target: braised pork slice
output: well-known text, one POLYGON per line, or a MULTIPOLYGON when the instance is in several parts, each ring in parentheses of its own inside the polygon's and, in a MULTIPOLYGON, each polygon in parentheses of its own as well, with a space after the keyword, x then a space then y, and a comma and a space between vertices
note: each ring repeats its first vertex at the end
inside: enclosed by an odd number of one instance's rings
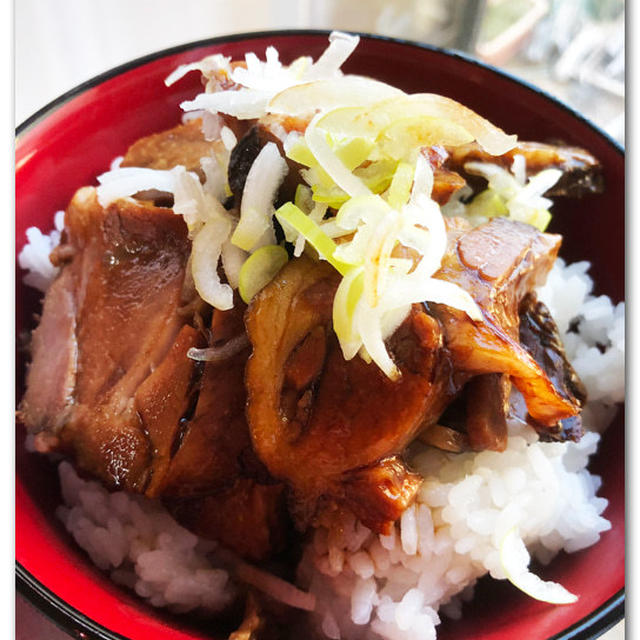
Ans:
POLYGON ((138 140, 128 149, 121 164, 122 167, 143 167, 163 170, 172 168, 178 165, 184 166, 187 170, 200 172, 200 159, 210 155, 215 152, 217 144, 222 144, 218 141, 207 141, 202 132, 202 119, 193 119, 167 130, 149 135, 138 140))
MULTIPOLYGON (((78 347, 76 336, 76 308, 74 294, 74 280, 72 272, 65 269, 49 288, 44 300, 39 326, 33 331, 31 339, 31 351, 34 357, 27 374, 27 388, 20 405, 19 416, 31 430, 43 433, 52 444, 57 444, 57 434, 64 425, 73 406, 73 394, 76 382, 78 347)), ((36 444, 46 450, 50 444, 44 442, 42 436, 36 444)))
MULTIPOLYGON (((553 382, 556 389, 570 401, 580 407, 584 406, 587 399, 587 393, 583 383, 567 359, 557 326, 546 306, 536 298, 535 294, 528 294, 520 304, 520 323, 519 334, 521 343, 544 370, 553 382)), ((579 440, 583 434, 580 413, 559 422, 555 429, 538 429, 543 438, 557 440, 579 440)))
MULTIPOLYGON (((250 352, 248 340, 243 344, 245 306, 238 298, 233 308, 227 311, 214 310, 207 344, 210 349, 221 350, 233 342, 240 346, 222 358, 199 363, 196 386, 197 396, 190 409, 176 420, 170 460, 161 474, 155 474, 146 492, 149 497, 160 497, 179 522, 203 537, 216 539, 229 548, 253 560, 262 560, 283 548, 290 525, 285 506, 285 486, 273 480, 253 451, 245 415, 246 393, 244 383, 245 365, 250 352)), ((164 392, 170 396, 172 384, 169 380, 164 392)))
MULTIPOLYGON (((199 375, 197 386, 198 394, 190 414, 183 417, 178 438, 174 444, 171 463, 163 477, 148 488, 153 496, 179 497, 210 494, 228 487, 234 482, 241 468, 241 455, 251 444, 244 414, 246 395, 244 388, 244 369, 250 350, 248 344, 221 361, 198 363, 199 375)), ((243 317, 244 305, 237 301, 235 307, 228 311, 214 310, 207 347, 220 347, 244 332, 243 317)))
POLYGON ((520 141, 513 149, 500 156, 491 156, 475 142, 447 149, 449 155, 444 165, 451 170, 459 173, 473 185, 477 179, 465 170, 464 165, 469 162, 479 162, 497 164, 507 169, 511 168, 515 156, 519 155, 525 158, 527 176, 532 176, 545 169, 554 168, 562 171, 562 176, 558 181, 545 195, 554 196, 580 197, 590 193, 601 193, 604 187, 601 164, 588 151, 575 147, 520 141))
POLYGON ((533 357, 519 344, 519 302, 536 286, 543 283, 556 257, 561 241, 560 236, 540 232, 532 226, 500 218, 494 218, 490 222, 465 232, 457 229, 451 233, 449 248, 435 277, 455 283, 470 293, 481 309, 484 317, 484 322, 474 322, 466 314, 453 308, 435 304, 428 306, 442 325, 446 345, 452 359, 454 369, 476 374, 501 373, 509 375, 513 383, 523 395, 532 418, 545 427, 554 427, 560 420, 578 414, 579 406, 561 393, 533 357))
POLYGON ((399 456, 391 456, 369 466, 346 473, 343 482, 344 496, 343 501, 363 524, 373 530, 387 534, 391 533, 391 526, 413 502, 423 479, 419 474, 410 471, 399 456))
POLYGON ((153 456, 150 462, 150 477, 144 493, 151 497, 157 497, 163 493, 167 478, 175 463, 174 457, 176 445, 180 438, 184 420, 199 391, 197 383, 199 369, 187 355, 189 349, 203 345, 203 338, 195 328, 185 325, 181 330, 169 353, 153 372, 144 380, 136 392, 134 403, 144 429, 148 435, 153 447, 153 456))
MULTIPOLYGON (((102 209, 92 188, 84 188, 76 193, 65 214, 64 254, 68 262, 46 296, 41 324, 34 332, 32 359, 27 378, 27 390, 19 412, 29 430, 42 433, 47 443, 72 454, 80 468, 97 476, 108 486, 143 490, 149 480, 153 463, 157 428, 147 430, 140 412, 138 393, 142 384, 155 370, 161 376, 165 368, 176 369, 172 364, 163 364, 167 356, 171 362, 185 345, 195 343, 194 334, 181 332, 186 322, 179 310, 183 302, 183 283, 189 247, 185 223, 169 211, 122 200, 102 209), (58 382, 47 370, 52 362, 52 353, 63 374, 58 382)), ((165 455, 166 447, 159 444, 160 457, 165 455)), ((188 379, 189 370, 179 372, 188 379)))
POLYGON ((433 172, 433 185, 430 197, 440 205, 446 204, 454 193, 466 185, 465 179, 455 171, 447 167, 446 164, 449 158, 449 152, 443 147, 439 145, 433 145, 422 149, 422 153, 429 162, 433 172))
POLYGON ((308 258, 294 260, 251 302, 245 320, 253 351, 246 370, 248 398, 247 412, 254 448, 271 473, 291 485, 295 498, 295 515, 300 523, 308 522, 322 501, 348 506, 374 530, 384 532, 412 501, 420 483, 398 457, 415 436, 438 422, 446 407, 462 392, 466 405, 466 437, 457 439, 457 447, 502 450, 506 441, 505 415, 511 380, 523 392, 530 414, 544 427, 554 427, 560 420, 576 414, 579 408, 557 388, 547 374, 519 343, 519 304, 523 297, 545 278, 558 250, 560 237, 542 233, 527 225, 498 218, 475 230, 456 220, 450 221, 450 246, 436 277, 459 284, 473 296, 483 312, 483 321, 473 321, 464 313, 443 305, 430 304, 427 311, 417 304, 386 345, 402 374, 399 380, 391 381, 375 366, 358 357, 345 362, 331 327, 331 304, 339 276, 325 263, 317 263, 308 258))
MULTIPOLYGON (((249 125, 244 121, 224 115, 214 116, 208 115, 216 119, 216 124, 210 132, 212 139, 206 138, 203 127, 203 120, 199 118, 193 119, 169 129, 139 139, 129 147, 120 166, 125 167, 137 167, 161 170, 166 170, 181 166, 198 175, 201 182, 205 183, 206 175, 202 160, 223 163, 228 152, 220 136, 221 127, 227 127, 239 138, 243 137, 249 125)), ((137 192, 134 196, 139 200, 151 202, 157 206, 172 207, 174 202, 173 194, 154 189, 137 192)))
POLYGON ((254 448, 271 473, 291 484, 295 497, 294 511, 299 523, 305 524, 313 517, 317 500, 323 498, 342 503, 354 503, 356 496, 364 496, 371 509, 365 517, 378 530, 385 531, 412 501, 419 484, 398 457, 391 466, 384 460, 401 452, 417 432, 428 414, 436 418, 451 399, 450 366, 441 345, 441 335, 437 322, 418 307, 413 310, 389 346, 403 375, 398 382, 391 382, 375 364, 368 364, 358 357, 346 362, 331 328, 332 299, 340 277, 327 263, 318 263, 306 257, 291 261, 270 284, 251 303, 245 321, 253 351, 246 370, 248 400, 247 411, 254 448))
POLYGON ((284 548, 288 538, 290 525, 286 506, 286 495, 282 484, 265 485, 245 477, 238 477, 232 486, 215 494, 181 499, 170 498, 163 501, 165 505, 178 522, 201 537, 217 540, 226 547, 234 551, 239 555, 254 561, 263 561, 284 548))
POLYGON ((434 424, 419 434, 419 439, 425 444, 452 453, 459 453, 470 450, 469 440, 466 433, 440 424, 434 424))
POLYGON ((61 273, 46 294, 40 325, 33 333, 32 361, 19 414, 29 430, 36 432, 36 445, 42 450, 58 450, 74 458, 79 469, 100 479, 108 488, 123 488, 166 500, 183 524, 207 537, 213 537, 253 559, 266 557, 282 545, 289 522, 284 509, 284 485, 274 482, 253 451, 245 415, 244 367, 250 351, 248 341, 222 361, 198 362, 188 356, 189 349, 217 348, 244 334, 243 305, 238 302, 230 312, 214 311, 210 329, 196 321, 185 276, 190 248, 185 222, 169 210, 127 200, 118 201, 105 209, 98 203, 94 188, 79 190, 66 210, 64 242, 56 254, 63 260, 61 273), (234 526, 220 527, 222 515, 234 526), (242 526, 249 527, 242 537, 237 535, 242 526))
POLYGON ((463 391, 466 412, 465 423, 470 449, 477 451, 488 450, 501 451, 505 450, 507 445, 507 427, 506 418, 509 405, 509 399, 511 387, 509 377, 501 373, 491 373, 476 376, 467 383, 463 391))
MULTIPOLYGON (((507 416, 512 408, 510 402, 511 381, 508 375, 500 373, 489 373, 474 376, 464 385, 456 399, 446 409, 436 424, 428 425, 419 435, 420 440, 426 444, 447 451, 455 453, 472 450, 477 451, 489 450, 502 451, 507 447, 507 416)), ((523 418, 527 413, 525 408, 523 418)))
MULTIPOLYGON (((175 127, 140 138, 129 147, 120 166, 125 167, 139 167, 163 170, 170 169, 176 166, 183 166, 188 170, 198 173, 203 180, 204 178, 201 167, 201 159, 224 151, 224 145, 218 134, 213 140, 208 140, 203 132, 203 121, 199 118, 195 118, 175 126, 175 127)), ((237 137, 243 136, 247 129, 247 124, 234 118, 221 116, 220 127, 225 126, 229 127, 237 137)))

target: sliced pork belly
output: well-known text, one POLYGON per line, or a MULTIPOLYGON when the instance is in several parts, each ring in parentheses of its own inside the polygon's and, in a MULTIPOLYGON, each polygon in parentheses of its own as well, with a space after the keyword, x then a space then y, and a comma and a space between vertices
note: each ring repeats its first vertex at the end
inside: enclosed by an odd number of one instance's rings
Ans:
POLYGON ((507 427, 506 418, 509 405, 509 399, 511 387, 509 377, 501 373, 492 373, 475 376, 465 386, 463 392, 466 412, 465 425, 470 449, 477 451, 488 450, 501 451, 505 450, 507 445, 507 427))
POLYGON ((167 481, 167 477, 174 466, 176 444, 179 440, 184 418, 199 392, 198 377, 198 367, 187 355, 189 349, 203 345, 203 336, 194 328, 185 324, 178 335, 170 351, 154 371, 144 380, 136 392, 134 403, 144 429, 148 436, 153 448, 153 456, 150 462, 150 478, 145 490, 147 496, 156 497, 162 494, 167 481))
POLYGON ((444 426, 440 424, 435 424, 430 426, 425 430, 420 433, 419 438, 423 443, 451 453, 459 453, 470 450, 469 440, 466 434, 461 431, 444 426))
POLYGON ((455 171, 447 167, 446 164, 449 157, 449 152, 443 147, 438 145, 422 148, 422 153, 429 163, 433 171, 433 185, 431 194, 431 198, 437 202, 441 206, 447 203, 454 193, 466 185, 465 179, 455 171))
POLYGON ((504 373, 509 375, 513 383, 523 395, 531 417, 545 427, 554 427, 559 420, 573 416, 580 408, 556 389, 552 381, 529 353, 518 342, 519 303, 529 291, 543 282, 556 257, 561 241, 561 237, 539 232, 534 227, 502 218, 494 218, 489 222, 466 232, 456 230, 450 246, 436 277, 458 284, 471 294, 483 312, 484 322, 474 322, 462 312, 442 305, 429 305, 442 325, 446 344, 455 369, 477 374, 490 373, 504 373))
POLYGON ((193 316, 192 291, 185 278, 190 246, 184 221, 169 210, 124 199, 102 209, 91 187, 77 192, 66 212, 64 243, 57 252, 58 261, 65 260, 60 275, 46 294, 40 326, 34 332, 27 388, 19 414, 42 450, 56 450, 73 457, 79 469, 100 479, 109 488, 123 488, 166 500, 181 521, 200 534, 218 539, 254 559, 271 554, 284 538, 288 522, 284 509, 284 486, 275 483, 253 452, 245 415, 244 367, 249 354, 248 342, 228 358, 217 362, 198 362, 187 356, 191 348, 219 347, 244 333, 243 306, 240 302, 229 312, 214 312, 209 330, 193 316), (251 524, 240 541, 230 534, 233 529, 220 527, 222 515, 238 526, 251 524))
POLYGON ((578 412, 578 407, 562 394, 518 340, 520 301, 532 288, 543 281, 556 256, 560 239, 528 226, 498 218, 474 230, 456 219, 450 223, 450 246, 437 277, 456 283, 471 293, 483 312, 483 322, 474 322, 465 314, 444 305, 415 305, 406 320, 386 344, 402 375, 398 381, 391 381, 375 366, 357 357, 346 363, 331 328, 331 305, 339 277, 328 265, 303 258, 290 262, 254 300, 247 311, 246 326, 254 350, 247 366, 248 416, 254 448, 271 473, 293 486, 297 522, 307 523, 321 503, 347 504, 375 530, 385 532, 411 501, 419 485, 398 456, 419 432, 437 424, 446 407, 462 392, 467 405, 467 435, 457 443, 463 447, 503 449, 506 438, 505 414, 511 379, 523 393, 531 416, 547 428, 578 412))
POLYGON ((164 500, 165 505, 175 518, 184 526, 198 535, 209 539, 213 538, 240 555, 254 561, 263 561, 284 548, 289 536, 290 520, 287 512, 286 495, 283 484, 261 484, 247 477, 237 477, 233 485, 215 494, 181 499, 169 498, 164 500))
POLYGON ((507 169, 511 168, 515 156, 519 155, 525 158, 527 176, 532 176, 545 169, 554 168, 562 171, 561 179, 544 195, 554 196, 580 197, 590 193, 600 193, 603 189, 602 167, 595 157, 585 150, 581 148, 532 142, 520 141, 513 149, 501 156, 493 156, 487 153, 476 142, 447 149, 449 155, 444 165, 451 170, 459 173, 473 185, 482 180, 469 174, 463 169, 466 162, 479 162, 497 164, 507 169))
MULTIPOLYGON (((520 341, 553 382, 556 389, 571 402, 580 407, 586 403, 587 393, 584 385, 567 359, 557 326, 546 306, 536 298, 535 294, 528 294, 520 304, 520 324, 519 333, 520 341)), ((579 440, 583 434, 581 418, 578 414, 560 421, 554 429, 541 429, 534 423, 543 438, 558 440, 579 440)))
MULTIPOLYGON (((233 483, 240 470, 241 456, 246 449, 250 449, 251 444, 244 414, 246 395, 244 388, 244 367, 250 351, 248 344, 220 362, 198 362, 199 374, 197 386, 197 395, 193 410, 182 421, 178 438, 174 444, 171 463, 162 479, 157 481, 150 490, 154 496, 180 497, 192 495, 202 495, 220 490, 233 483)), ((239 302, 229 311, 214 310, 210 334, 207 345, 220 346, 244 333, 243 316, 244 306, 239 302)))
POLYGON ((143 167, 162 170, 169 169, 179 165, 183 166, 188 170, 200 173, 200 158, 213 155, 219 142, 207 141, 202 132, 202 119, 193 119, 167 130, 141 138, 129 147, 120 166, 127 167, 143 167))
POLYGON ((419 474, 410 471, 399 456, 390 456, 369 466, 345 474, 342 483, 344 494, 343 501, 363 524, 373 530, 387 534, 391 533, 391 526, 413 502, 417 491, 420 487, 423 479, 419 474))
MULTIPOLYGON (((207 139, 203 130, 203 121, 199 118, 189 120, 170 129, 143 137, 130 146, 121 163, 121 167, 137 167, 161 170, 167 170, 181 165, 198 176, 203 184, 206 178, 201 159, 213 159, 218 163, 225 163, 228 152, 220 136, 220 131, 223 126, 228 127, 238 139, 244 136, 249 125, 247 122, 221 115, 216 119, 213 139, 207 139)), ((153 202, 156 206, 173 207, 173 194, 154 189, 137 192, 134 196, 139 200, 153 202)))
MULTIPOLYGON (((203 132, 203 123, 201 118, 194 118, 167 130, 149 135, 138 140, 129 147, 121 163, 121 167, 139 167, 163 170, 170 169, 176 166, 183 166, 189 171, 196 172, 204 179, 200 163, 201 159, 224 151, 224 144, 218 135, 214 140, 207 140, 203 132)), ((234 118, 220 116, 219 127, 228 126, 239 139, 244 135, 249 125, 234 118)))
POLYGON ((507 416, 511 409, 510 400, 511 382, 508 375, 500 373, 489 373, 474 376, 463 386, 458 396, 439 418, 437 423, 429 425, 420 433, 419 439, 426 444, 447 451, 455 453, 472 450, 479 451, 487 450, 502 451, 507 447, 507 416))
POLYGON ((306 524, 313 516, 319 499, 351 504, 368 504, 371 512, 360 514, 376 529, 385 531, 411 502, 420 483, 397 457, 391 466, 385 459, 400 453, 419 430, 426 416, 437 417, 452 398, 451 371, 445 352, 441 348, 441 334, 437 323, 417 305, 389 344, 402 374, 398 382, 390 381, 375 364, 368 364, 358 357, 346 362, 331 328, 332 300, 339 277, 327 263, 317 263, 307 257, 290 262, 273 282, 258 295, 247 310, 246 325, 254 350, 247 366, 248 416, 254 448, 271 473, 292 485, 296 500, 294 511, 299 523, 306 524))
POLYGON ((183 303, 183 284, 189 245, 184 222, 169 211, 128 201, 119 201, 104 209, 99 205, 94 188, 85 188, 77 192, 66 211, 63 248, 58 252, 68 261, 46 297, 40 327, 34 332, 32 363, 27 376, 27 390, 19 412, 30 431, 44 432, 40 439, 74 456, 79 467, 97 476, 108 486, 143 490, 149 480, 154 454, 154 444, 142 421, 136 398, 140 385, 169 355, 186 321, 179 311, 183 303), (51 352, 65 373, 58 382, 43 373, 51 363, 51 352), (55 326, 63 329, 54 335, 55 326))
MULTIPOLYGON (((34 357, 27 374, 27 388, 21 402, 19 414, 22 420, 32 429, 47 434, 47 439, 53 444, 57 443, 57 434, 64 425, 73 404, 73 394, 76 382, 78 349, 76 337, 76 311, 72 273, 68 270, 64 270, 50 287, 45 297, 39 326, 33 331, 31 338, 31 351, 34 357)), ((35 443, 45 448, 49 447, 42 441, 35 443)))
MULTIPOLYGON (((179 436, 174 442, 173 456, 164 475, 149 487, 147 495, 161 497, 174 516, 186 527, 204 537, 216 539, 243 556, 260 561, 282 548, 290 525, 286 510, 285 487, 272 479, 253 451, 245 415, 246 393, 244 383, 245 365, 250 352, 248 342, 230 355, 219 360, 200 363, 202 369, 198 385, 198 397, 191 416, 183 418, 179 436)), ((244 335, 244 304, 237 299, 233 309, 226 311, 214 310, 208 342, 214 349, 220 349, 244 335)))

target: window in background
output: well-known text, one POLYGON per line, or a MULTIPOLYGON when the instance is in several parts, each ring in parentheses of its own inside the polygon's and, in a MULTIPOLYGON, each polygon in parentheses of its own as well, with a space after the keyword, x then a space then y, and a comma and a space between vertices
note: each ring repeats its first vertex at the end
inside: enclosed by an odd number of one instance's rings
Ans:
POLYGON ((575 107, 622 142, 624 138, 624 75, 625 69, 624 0, 393 0, 262 0, 181 0, 180 4, 170 0, 57 0, 20 0, 15 6, 16 118, 19 122, 68 89, 109 68, 148 53, 182 43, 231 33, 288 28, 340 29, 383 34, 461 50, 534 83, 575 107))
POLYGON ((624 0, 397 0, 392 3, 382 0, 352 0, 346 5, 338 0, 329 0, 324 2, 314 2, 310 9, 310 23, 320 26, 335 26, 349 30, 368 31, 461 50, 486 62, 500 67, 540 87, 569 104, 599 125, 620 142, 624 142, 624 79, 625 75, 624 0))

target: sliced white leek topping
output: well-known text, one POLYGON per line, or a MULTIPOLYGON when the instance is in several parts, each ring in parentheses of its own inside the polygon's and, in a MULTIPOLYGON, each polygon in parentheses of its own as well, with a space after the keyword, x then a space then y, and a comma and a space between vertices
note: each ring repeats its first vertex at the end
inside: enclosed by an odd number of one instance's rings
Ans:
POLYGON ((184 167, 177 167, 171 170, 157 170, 148 168, 130 167, 121 167, 101 174, 98 178, 97 197, 101 206, 105 207, 118 199, 134 195, 139 192, 154 189, 170 193, 174 193, 176 173, 180 170, 184 171, 184 167))
POLYGON ((246 251, 251 251, 265 241, 265 233, 269 244, 275 244, 275 235, 272 223, 272 218, 274 211, 273 203, 279 188, 288 170, 286 162, 279 153, 277 145, 271 141, 263 146, 248 172, 242 196, 240 212, 240 219, 232 237, 232 242, 240 248, 246 251))
POLYGON ((223 244, 231 232, 231 223, 228 219, 220 218, 211 218, 196 233, 192 243, 191 264, 194 283, 200 297, 214 307, 221 310, 227 310, 233 308, 233 292, 231 286, 221 283, 218 273, 218 264, 223 244))
MULTIPOLYGON (((431 301, 463 310, 475 321, 482 321, 482 312, 469 294, 456 285, 436 278, 447 247, 447 236, 441 209, 431 197, 435 177, 422 149, 432 145, 458 146, 475 140, 488 154, 502 154, 514 147, 516 139, 454 100, 433 94, 407 94, 383 82, 357 76, 342 75, 340 67, 357 46, 358 36, 332 32, 328 48, 315 63, 307 56, 283 66, 274 47, 267 47, 264 61, 252 52, 245 55, 245 65, 231 68, 228 58, 217 56, 179 69, 167 80, 172 81, 198 67, 209 81, 206 92, 183 104, 184 109, 205 111, 205 116, 225 112, 243 120, 270 114, 310 119, 304 133, 280 131, 287 157, 305 167, 300 172, 306 184, 298 187, 294 200, 274 211, 273 203, 288 168, 273 142, 263 146, 247 175, 237 223, 219 204, 229 194, 225 162, 202 161, 207 180, 203 188, 187 172, 158 176, 176 192, 176 210, 186 219, 196 249, 202 246, 216 224, 222 235, 210 248, 209 263, 200 254, 192 256, 200 279, 207 269, 212 281, 208 288, 199 282, 206 300, 225 305, 233 286, 247 303, 269 282, 288 259, 285 249, 276 245, 274 212, 296 257, 311 247, 343 275, 333 305, 333 322, 345 359, 359 356, 379 366, 392 380, 401 375, 384 344, 406 317, 414 303, 431 301), (228 285, 221 284, 213 270, 221 259, 228 285), (220 90, 220 78, 236 83, 232 91, 220 90), (336 209, 337 215, 324 218, 328 208, 336 209)), ((490 205, 542 228, 548 221, 547 201, 541 196, 556 176, 544 172, 525 185, 500 168, 488 170, 490 196, 484 195, 468 208, 490 205)), ((236 142, 220 121, 217 125, 228 151, 236 142)), ((119 192, 115 185, 104 189, 105 198, 119 192)), ((514 164, 519 176, 525 175, 521 160, 514 164)))
POLYGON ((385 99, 368 107, 348 106, 328 111, 317 125, 333 135, 370 137, 383 145, 385 151, 398 158, 423 145, 438 144, 456 146, 476 140, 489 154, 498 155, 505 153, 515 146, 517 138, 506 134, 500 129, 474 112, 453 100, 434 94, 412 94, 385 99))
POLYGON ((220 131, 220 137, 226 149, 229 151, 233 150, 237 143, 237 139, 235 135, 231 129, 227 126, 223 126, 220 131))
POLYGON ((201 93, 192 100, 182 102, 180 106, 184 111, 205 110, 214 113, 223 113, 234 116, 240 119, 250 119, 259 118, 264 115, 268 103, 271 96, 271 92, 246 89, 235 91, 224 91, 212 93, 201 93))
POLYGON ((337 186, 344 190, 351 197, 367 195, 372 193, 364 183, 350 171, 332 149, 327 139, 327 133, 316 126, 322 115, 318 113, 309 124, 305 132, 305 140, 309 149, 322 169, 327 173, 337 186))
POLYGON ((351 267, 343 262, 335 256, 337 247, 336 243, 322 231, 319 225, 291 202, 285 204, 277 210, 275 215, 280 222, 290 226, 297 232, 303 236, 316 250, 321 257, 329 262, 341 275, 346 275, 351 267))
POLYGON ((411 190, 414 179, 414 166, 406 162, 400 162, 397 167, 387 194, 387 201, 392 208, 399 209, 407 203, 411 194, 411 190))
POLYGON ((237 247, 228 239, 222 244, 221 255, 222 265, 229 285, 234 289, 238 288, 241 267, 249 256, 247 252, 237 247))
POLYGON ((223 218, 227 215, 217 198, 208 195, 196 174, 184 171, 176 171, 174 187, 172 191, 174 196, 174 204, 173 209, 176 214, 182 215, 191 235, 213 215, 223 218))
POLYGON ((439 118, 462 127, 476 140, 485 151, 492 155, 501 155, 512 149, 517 141, 517 136, 505 134, 502 130, 467 107, 449 98, 435 94, 425 93, 423 94, 414 94, 409 97, 405 110, 412 114, 439 118))
POLYGON ((238 289, 240 295, 244 302, 248 304, 256 294, 264 288, 275 276, 288 261, 288 255, 286 250, 282 247, 278 245, 267 245, 259 249, 249 256, 243 264, 239 272, 238 289))
POLYGON ((207 79, 212 80, 217 72, 224 74, 240 87, 232 91, 223 91, 215 90, 199 94, 192 100, 183 102, 180 106, 185 111, 195 111, 204 110, 213 113, 225 113, 241 119, 251 119, 263 117, 268 111, 268 105, 275 96, 290 87, 316 80, 334 77, 340 73, 340 67, 357 46, 360 37, 334 31, 329 38, 329 46, 314 64, 309 57, 302 57, 287 66, 281 64, 277 50, 273 46, 267 47, 265 54, 266 60, 262 62, 255 53, 250 52, 245 55, 245 66, 237 66, 233 69, 223 64, 226 59, 214 59, 205 65, 206 59, 199 63, 189 64, 179 68, 167 78, 166 82, 170 84, 192 70, 201 69, 207 79))
MULTIPOLYGON (((317 225, 299 208, 289 203, 280 208, 276 215, 281 222, 302 234, 317 250, 320 255, 334 264, 344 277, 335 296, 333 310, 334 328, 346 360, 358 354, 374 362, 393 380, 401 375, 383 344, 405 318, 413 303, 429 300, 462 309, 474 320, 482 321, 482 314, 470 295, 455 284, 433 278, 434 273, 439 269, 447 244, 444 222, 437 204, 424 193, 418 193, 405 184, 403 198, 410 198, 403 207, 393 208, 381 196, 372 194, 352 197, 341 207, 333 220, 317 225), (403 248, 413 250, 418 261, 394 256, 394 251, 403 248), (333 236, 352 234, 350 239, 336 246, 325 229, 333 236)), ((430 190, 433 180, 429 164, 423 159, 418 161, 415 173, 418 186, 430 190)))
POLYGON ((309 82, 288 88, 274 96, 270 101, 267 107, 268 113, 296 116, 314 114, 318 111, 326 111, 345 106, 367 106, 384 99, 405 94, 400 90, 385 83, 365 77, 353 75, 342 76, 309 82))
POLYGON ((230 65, 231 59, 221 54, 214 54, 196 62, 182 65, 173 71, 165 80, 165 85, 170 86, 176 82, 189 72, 197 70, 201 72, 206 78, 210 78, 217 73, 221 72, 227 75, 232 71, 230 65))
POLYGON ((386 336, 383 335, 380 308, 378 308, 378 313, 372 313, 369 309, 365 310, 364 305, 361 305, 357 311, 357 324, 364 349, 373 362, 392 380, 396 380, 400 377, 401 372, 391 358, 386 348, 384 341, 386 336))
MULTIPOLYGON (((524 184, 516 176, 500 166, 488 163, 470 162, 465 164, 465 170, 488 179, 488 188, 480 193, 467 205, 465 213, 473 219, 477 218, 481 220, 503 214, 513 220, 531 224, 543 232, 551 219, 549 209, 553 202, 543 195, 560 179, 562 172, 557 169, 546 169, 533 176, 524 184)), ((515 166, 518 173, 523 174, 522 168, 515 166)))
POLYGON ((357 267, 347 272, 340 282, 334 298, 333 311, 333 325, 334 331, 338 337, 345 359, 350 360, 356 355, 363 343, 354 327, 354 316, 357 304, 363 296, 364 288, 364 267, 357 267))
POLYGON ((509 581, 522 591, 534 599, 553 604, 572 604, 578 600, 578 596, 571 593, 558 583, 551 581, 544 581, 528 569, 530 558, 529 554, 516 528, 512 528, 505 536, 500 546, 500 561, 503 569, 509 581))
POLYGON ((329 46, 325 50, 320 57, 305 74, 306 79, 316 79, 333 75, 339 72, 341 66, 346 61, 356 48, 359 42, 359 36, 339 31, 333 31, 329 36, 329 46))
POLYGON ((200 159, 201 167, 206 179, 204 187, 205 191, 214 197, 217 201, 222 202, 226 199, 228 186, 226 173, 227 173, 226 167, 223 166, 217 157, 207 156, 200 159))
POLYGON ((239 85, 248 89, 265 92, 271 94, 300 81, 303 70, 307 65, 301 66, 300 64, 287 66, 283 66, 280 61, 278 52, 272 45, 266 48, 264 63, 252 52, 245 54, 245 67, 239 66, 235 67, 231 73, 232 80, 239 85))

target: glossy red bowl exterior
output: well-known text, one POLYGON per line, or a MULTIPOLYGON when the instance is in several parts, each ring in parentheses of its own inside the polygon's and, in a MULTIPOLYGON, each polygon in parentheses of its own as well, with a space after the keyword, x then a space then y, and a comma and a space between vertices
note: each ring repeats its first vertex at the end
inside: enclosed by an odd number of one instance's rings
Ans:
MULTIPOLYGON (((168 89, 162 81, 176 67, 217 51, 237 58, 252 50, 262 56, 267 45, 276 45, 285 63, 304 53, 317 57, 327 44, 326 32, 281 32, 235 36, 191 44, 143 58, 107 73, 75 89, 39 112, 18 129, 16 156, 16 252, 23 247, 28 226, 51 229, 53 212, 65 207, 77 187, 96 183, 95 176, 108 169, 110 162, 138 137, 175 125, 180 119, 179 102, 195 95, 200 86, 197 74, 190 74, 168 89)), ((552 228, 566 237, 561 254, 570 261, 590 259, 597 293, 605 293, 617 302, 624 297, 624 156, 620 147, 578 114, 535 88, 463 56, 420 45, 375 37, 364 37, 344 70, 372 76, 412 92, 436 92, 456 99, 522 139, 557 140, 585 147, 600 159, 604 167, 606 193, 581 200, 561 200, 556 203, 552 228)), ((60 501, 55 469, 45 458, 24 451, 24 429, 18 424, 16 443, 16 553, 19 589, 56 622, 78 637, 181 640, 217 637, 214 629, 153 609, 109 581, 75 545, 53 514, 60 501)), ((529 599, 504 582, 480 583, 475 601, 465 607, 465 619, 441 624, 439 640, 471 638, 475 640, 566 638, 595 638, 624 615, 624 419, 622 413, 606 434, 591 468, 604 477, 600 493, 611 502, 605 514, 614 524, 597 545, 577 554, 560 556, 544 573, 545 578, 557 580, 581 597, 575 605, 554 607, 529 599)), ((16 333, 33 328, 40 295, 21 284, 22 272, 16 267, 16 333)), ((17 349, 17 394, 22 390, 25 361, 23 351, 17 349)))

